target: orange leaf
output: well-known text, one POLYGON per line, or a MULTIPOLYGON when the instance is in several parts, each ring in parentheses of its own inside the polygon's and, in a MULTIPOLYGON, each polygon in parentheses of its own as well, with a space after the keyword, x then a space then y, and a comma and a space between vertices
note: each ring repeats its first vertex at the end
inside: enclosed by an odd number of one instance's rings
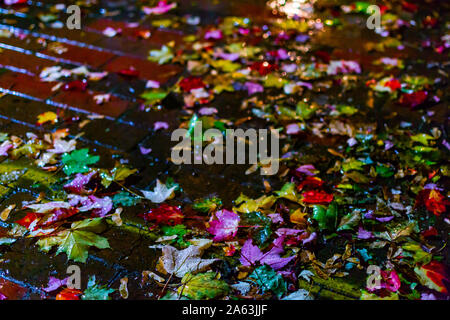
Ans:
POLYGON ((65 288, 56 296, 56 300, 80 300, 79 296, 82 294, 82 291, 75 289, 65 288))

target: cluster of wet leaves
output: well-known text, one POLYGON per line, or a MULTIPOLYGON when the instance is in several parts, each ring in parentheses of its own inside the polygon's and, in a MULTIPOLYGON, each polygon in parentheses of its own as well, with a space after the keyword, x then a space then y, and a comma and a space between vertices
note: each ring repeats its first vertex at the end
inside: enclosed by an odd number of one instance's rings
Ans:
MULTIPOLYGON (((186 69, 177 81, 162 85, 155 81, 148 81, 146 91, 141 94, 144 109, 165 111, 165 104, 169 96, 179 102, 184 112, 181 127, 190 130, 201 120, 204 130, 215 128, 224 133, 227 128, 271 128, 278 131, 281 142, 280 171, 273 177, 261 177, 261 195, 255 198, 241 193, 229 207, 220 198, 220 185, 215 186, 216 196, 207 195, 192 202, 183 201, 183 186, 166 176, 144 191, 127 184, 130 176, 140 173, 118 162, 114 168, 96 168, 99 157, 76 147, 78 141, 67 139, 67 131, 60 130, 40 138, 32 133, 23 138, 1 134, 0 155, 15 159, 29 156, 42 170, 63 172, 67 177, 63 198, 50 201, 42 197, 22 208, 28 213, 0 238, 0 245, 7 245, 22 237, 33 237, 40 249, 51 254, 65 253, 70 261, 85 262, 90 250, 110 248, 107 238, 100 235, 105 228, 122 225, 121 212, 142 202, 150 203, 153 208, 140 215, 157 238, 154 248, 162 249, 156 269, 142 273, 147 280, 162 283, 162 299, 311 299, 309 292, 299 286, 299 278, 308 281, 314 276, 326 279, 351 277, 365 272, 371 264, 379 267, 375 286, 370 285, 374 278, 360 282, 361 299, 444 299, 448 298, 447 245, 449 227, 447 186, 449 173, 446 126, 435 116, 446 108, 447 63, 449 41, 448 22, 436 12, 405 1, 382 5, 382 25, 357 53, 334 50, 333 41, 327 46, 317 46, 314 40, 328 34, 336 35, 355 25, 354 18, 368 18, 366 1, 324 8, 316 4, 317 16, 262 19, 226 16, 215 25, 202 26, 197 17, 172 15, 158 22, 161 27, 194 28, 195 32, 186 36, 179 47, 172 42, 149 52, 148 59, 159 64, 180 64, 186 69), (228 118, 219 117, 221 111, 215 100, 222 94, 234 94, 241 102, 228 118), (404 38, 405 31, 426 29, 430 37, 419 42, 404 38), (417 62, 412 56, 417 51, 434 58, 426 63, 417 62), (321 252, 328 247, 328 256, 321 252)), ((63 280, 51 279, 57 299, 106 299, 112 291, 91 280, 85 293, 66 288, 63 280)), ((150 16, 176 12, 176 3, 161 1, 154 6, 142 5, 142 13, 150 16)), ((86 90, 85 83, 92 74, 83 68, 84 78, 63 84, 63 90, 86 90)), ((60 79, 62 68, 45 69, 41 76, 43 81, 60 79)), ((56 114, 46 113, 39 116, 38 124, 57 121, 56 114)), ((258 175, 259 163, 246 170, 247 175, 258 175)), ((120 32, 109 28, 103 33, 110 37, 120 36, 120 32)), ((119 290, 123 298, 128 296, 125 279, 119 290)), ((167 123, 157 122, 154 130, 167 130, 167 123)), ((131 70, 123 70, 126 76, 138 76, 131 70)), ((152 150, 141 147, 144 156, 152 150)))

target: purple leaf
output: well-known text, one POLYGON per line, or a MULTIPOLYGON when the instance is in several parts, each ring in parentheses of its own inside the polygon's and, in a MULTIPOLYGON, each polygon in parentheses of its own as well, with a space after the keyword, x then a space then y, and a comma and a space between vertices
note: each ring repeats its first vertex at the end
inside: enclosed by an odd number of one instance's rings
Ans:
POLYGON ((168 123, 166 122, 158 121, 154 123, 154 130, 157 131, 161 129, 168 129, 169 127, 168 123))
POLYGON ((358 239, 369 239, 373 237, 372 233, 369 231, 365 230, 361 227, 359 227, 358 234, 358 239))
POLYGON ((279 257, 284 251, 283 247, 284 237, 279 237, 273 241, 273 246, 267 253, 263 254, 261 250, 256 246, 253 245, 251 239, 247 240, 241 250, 241 255, 240 262, 245 266, 255 265, 254 264, 259 261, 260 264, 266 264, 273 268, 274 270, 278 270, 286 266, 289 262, 295 258, 295 256, 285 258, 279 257))
POLYGON ((65 285, 66 285, 67 281, 67 278, 65 279, 60 280, 60 279, 51 276, 50 275, 48 284, 46 288, 44 288, 42 289, 48 293, 56 290, 65 285))
POLYGON ((296 169, 297 172, 302 173, 308 176, 313 176, 315 175, 314 171, 316 170, 314 166, 312 165, 303 165, 296 169))
POLYGON ((66 189, 70 191, 71 192, 78 194, 87 193, 87 191, 84 187, 89 183, 92 178, 96 173, 96 171, 92 171, 91 173, 85 174, 78 173, 74 179, 69 183, 65 185, 64 184, 64 189, 66 189))
POLYGON ((241 255, 240 262, 241 262, 243 266, 249 266, 253 265, 262 258, 263 255, 261 251, 258 247, 253 245, 251 239, 248 239, 244 244, 241 250, 241 255))
POLYGON ((260 85, 260 84, 252 82, 246 82, 245 85, 244 85, 247 90, 249 95, 252 95, 259 92, 263 92, 264 90, 263 86, 260 85))

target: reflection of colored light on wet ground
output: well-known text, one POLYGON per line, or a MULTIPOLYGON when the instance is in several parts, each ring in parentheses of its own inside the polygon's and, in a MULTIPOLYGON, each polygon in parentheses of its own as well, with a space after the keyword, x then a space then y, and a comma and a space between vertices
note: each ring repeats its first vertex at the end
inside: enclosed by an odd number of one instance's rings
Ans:
POLYGON ((311 16, 313 12, 313 5, 316 0, 307 1, 309 0, 273 0, 268 2, 268 6, 272 9, 274 14, 280 13, 284 14, 290 18, 296 16, 303 18, 307 18, 311 16))

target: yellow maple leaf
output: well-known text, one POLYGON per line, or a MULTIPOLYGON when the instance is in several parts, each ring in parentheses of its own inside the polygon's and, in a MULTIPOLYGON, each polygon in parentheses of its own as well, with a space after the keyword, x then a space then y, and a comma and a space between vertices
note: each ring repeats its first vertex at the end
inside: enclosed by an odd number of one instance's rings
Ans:
POLYGON ((55 124, 57 122, 58 118, 56 113, 49 111, 47 112, 45 112, 39 115, 38 114, 38 119, 37 124, 40 125, 44 124, 45 123, 50 122, 53 124, 55 124))
POLYGON ((302 225, 306 225, 306 218, 305 220, 306 213, 301 211, 302 210, 298 209, 297 210, 293 212, 290 216, 290 221, 293 223, 302 225))

